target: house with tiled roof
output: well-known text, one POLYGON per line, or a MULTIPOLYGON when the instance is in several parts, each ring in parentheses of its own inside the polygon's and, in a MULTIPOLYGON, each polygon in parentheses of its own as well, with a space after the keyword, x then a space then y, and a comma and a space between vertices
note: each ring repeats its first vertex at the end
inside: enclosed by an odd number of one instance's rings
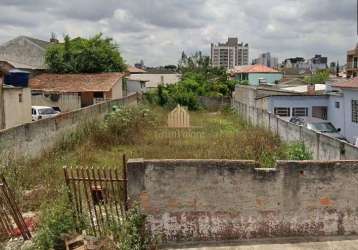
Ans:
POLYGON ((123 98, 122 86, 125 73, 114 72, 112 73, 84 74, 54 74, 44 73, 33 77, 30 81, 30 86, 32 90, 32 105, 45 106, 58 107, 63 111, 68 111, 102 102, 107 100, 123 98))
MULTIPOLYGON (((5 43, 0 45, 0 68, 4 65, 8 67, 25 70, 32 72, 37 71, 42 71, 46 69, 45 60, 45 55, 47 47, 52 43, 38 39, 26 36, 19 36, 5 43)), ((51 42, 55 42, 58 40, 54 40, 51 42)))
POLYGON ((247 81, 249 85, 272 84, 277 84, 283 77, 283 73, 272 68, 262 65, 256 64, 258 65, 255 65, 237 66, 230 70, 229 69, 229 73, 233 79, 241 81, 247 81))

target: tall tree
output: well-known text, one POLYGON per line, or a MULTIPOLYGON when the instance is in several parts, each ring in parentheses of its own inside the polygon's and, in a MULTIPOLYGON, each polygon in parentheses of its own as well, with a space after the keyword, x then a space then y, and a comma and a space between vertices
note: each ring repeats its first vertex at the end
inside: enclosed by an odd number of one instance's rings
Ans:
POLYGON ((88 39, 80 38, 71 39, 67 34, 64 38, 64 43, 54 44, 49 47, 46 53, 45 59, 50 71, 56 73, 88 73, 111 72, 121 72, 125 70, 126 66, 120 53, 118 45, 114 42, 112 38, 103 38, 101 33, 88 39))

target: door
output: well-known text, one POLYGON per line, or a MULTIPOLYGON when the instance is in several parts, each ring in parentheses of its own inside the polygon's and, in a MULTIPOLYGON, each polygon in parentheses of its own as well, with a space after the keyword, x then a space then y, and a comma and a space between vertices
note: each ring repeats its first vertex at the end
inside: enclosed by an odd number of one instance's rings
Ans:
POLYGON ((94 104, 93 100, 94 98, 93 92, 83 92, 80 94, 81 98, 81 107, 86 107, 94 104))

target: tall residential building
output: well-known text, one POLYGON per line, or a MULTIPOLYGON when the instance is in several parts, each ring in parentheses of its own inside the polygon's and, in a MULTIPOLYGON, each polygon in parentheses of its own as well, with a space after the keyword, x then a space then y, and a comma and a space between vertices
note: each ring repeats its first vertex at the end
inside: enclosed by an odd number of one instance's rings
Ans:
POLYGON ((223 67, 228 69, 232 69, 236 66, 247 65, 249 64, 249 45, 247 44, 239 43, 238 38, 231 38, 229 37, 226 43, 211 44, 211 62, 213 67, 223 67))
POLYGON ((346 69, 347 73, 347 78, 356 77, 358 76, 358 43, 357 46, 353 49, 348 51, 347 54, 347 65, 346 69))
POLYGON ((255 65, 258 64, 273 68, 278 68, 278 58, 276 57, 272 57, 270 53, 271 52, 269 52, 261 54, 261 55, 257 58, 253 60, 253 64, 255 65))

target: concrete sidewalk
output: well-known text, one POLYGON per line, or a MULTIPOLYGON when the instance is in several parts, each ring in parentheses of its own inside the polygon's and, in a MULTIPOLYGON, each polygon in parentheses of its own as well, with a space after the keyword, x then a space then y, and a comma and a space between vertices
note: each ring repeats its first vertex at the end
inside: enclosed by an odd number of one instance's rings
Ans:
POLYGON ((332 238, 322 238, 304 239, 304 241, 301 239, 282 239, 266 240, 252 242, 248 241, 246 242, 242 242, 222 244, 210 244, 206 245, 202 244, 197 246, 178 247, 168 247, 163 249, 174 250, 174 249, 179 250, 338 250, 342 249, 347 250, 353 250, 358 249, 358 237, 334 237, 332 238))

